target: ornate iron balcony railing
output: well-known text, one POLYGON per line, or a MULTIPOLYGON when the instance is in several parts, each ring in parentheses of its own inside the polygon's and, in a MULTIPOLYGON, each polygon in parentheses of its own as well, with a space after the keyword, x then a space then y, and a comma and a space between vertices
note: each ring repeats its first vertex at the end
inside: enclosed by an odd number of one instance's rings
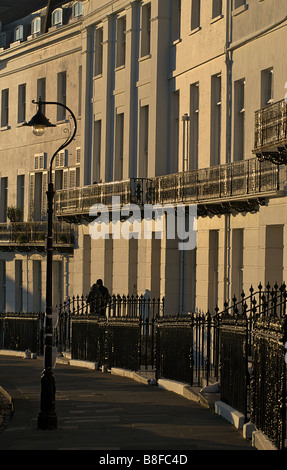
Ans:
POLYGON ((91 185, 82 187, 71 188, 63 190, 57 191, 55 197, 55 210, 57 217, 72 215, 71 216, 87 214, 88 215, 92 206, 98 204, 104 205, 110 209, 112 206, 112 197, 119 196, 121 206, 131 203, 142 205, 144 200, 144 192, 145 180, 139 178, 120 181, 101 183, 91 185))
POLYGON ((254 150, 259 150, 282 143, 287 144, 287 103, 285 99, 283 100, 273 103, 255 112, 255 143, 254 150))
POLYGON ((96 204, 103 204, 110 209, 112 205, 112 196, 119 196, 121 207, 126 204, 132 203, 142 206, 146 204, 197 204, 200 208, 199 215, 206 215, 206 211, 223 213, 229 210, 232 201, 248 202, 240 210, 252 210, 248 204, 252 201, 256 204, 256 200, 272 195, 277 195, 280 188, 279 174, 280 175, 279 167, 265 161, 261 162, 255 157, 247 160, 201 169, 178 173, 146 179, 133 179, 122 181, 97 184, 78 188, 73 188, 57 191, 55 200, 57 217, 72 220, 84 217, 88 218, 91 207, 96 204))
MULTIPOLYGON (((0 223, 0 250, 10 250, 17 249, 22 247, 22 250, 34 248, 41 250, 44 249, 47 231, 47 221, 40 221, 38 222, 20 222, 0 223)), ((75 233, 74 228, 70 223, 55 221, 53 225, 54 245, 55 245, 64 249, 73 247, 75 243, 75 233)))
POLYGON ((147 192, 152 203, 187 203, 202 204, 219 201, 223 202, 235 198, 242 198, 259 197, 265 193, 275 191, 279 189, 279 173, 278 168, 268 162, 261 162, 255 158, 222 165, 159 177, 149 180, 149 188, 147 192))
POLYGON ((282 100, 271 104, 255 112, 255 140, 253 153, 255 153, 258 158, 268 160, 274 163, 281 164, 287 162, 287 100, 282 100))

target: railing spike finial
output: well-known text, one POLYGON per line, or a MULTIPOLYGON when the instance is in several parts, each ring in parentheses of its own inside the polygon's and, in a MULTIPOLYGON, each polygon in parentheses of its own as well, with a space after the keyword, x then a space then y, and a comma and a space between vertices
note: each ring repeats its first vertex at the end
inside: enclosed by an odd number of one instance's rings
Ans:
POLYGON ((266 286, 266 289, 269 291, 271 287, 269 281, 268 282, 266 286))
POLYGON ((261 280, 258 286, 259 291, 261 291, 263 287, 261 283, 261 280))
POLYGON ((286 286, 284 280, 283 282, 280 286, 280 290, 282 294, 286 289, 286 286))

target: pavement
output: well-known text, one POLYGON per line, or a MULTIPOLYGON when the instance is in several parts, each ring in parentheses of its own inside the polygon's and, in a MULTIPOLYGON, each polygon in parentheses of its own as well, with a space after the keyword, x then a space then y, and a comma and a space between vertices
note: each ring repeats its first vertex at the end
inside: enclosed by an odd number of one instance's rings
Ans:
POLYGON ((176 463, 187 464, 192 452, 196 450, 255 450, 250 441, 243 438, 242 433, 222 417, 214 413, 211 407, 151 384, 148 380, 139 380, 90 368, 73 365, 64 361, 57 361, 54 373, 56 384, 56 409, 58 425, 56 430, 39 430, 37 426, 40 398, 40 379, 43 368, 43 358, 26 359, 12 356, 0 356, 0 393, 6 412, 0 425, 0 450, 94 450, 99 463, 106 464, 119 463, 128 467, 132 466, 128 460, 112 461, 108 459, 126 458, 130 455, 138 455, 137 464, 152 463, 148 461, 157 451, 166 456, 172 455, 181 456, 182 462, 176 463))

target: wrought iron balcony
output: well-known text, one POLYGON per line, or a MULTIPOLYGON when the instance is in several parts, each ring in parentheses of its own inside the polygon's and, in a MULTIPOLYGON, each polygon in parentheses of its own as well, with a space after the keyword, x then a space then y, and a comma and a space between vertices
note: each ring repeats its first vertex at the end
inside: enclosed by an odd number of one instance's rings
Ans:
POLYGON ((145 180, 139 178, 113 182, 95 184, 82 187, 71 188, 63 190, 57 191, 55 197, 55 210, 57 217, 64 218, 67 220, 75 220, 85 218, 89 219, 89 213, 92 206, 98 204, 104 205, 109 209, 111 209, 113 200, 112 197, 119 196, 121 206, 126 204, 133 203, 140 205, 144 204, 144 194, 145 180))
POLYGON ((111 210, 112 204, 112 196, 119 196, 121 206, 132 203, 142 206, 146 204, 197 204, 198 216, 236 212, 257 211, 260 205, 265 203, 265 198, 280 195, 280 171, 278 166, 274 166, 269 162, 261 162, 256 158, 250 159, 208 168, 173 174, 146 179, 132 179, 119 182, 105 183, 88 186, 57 191, 55 200, 57 218, 69 221, 91 220, 89 213, 92 206, 96 204, 103 204, 111 210))
POLYGON ((280 172, 278 167, 276 167, 269 162, 261 162, 256 158, 244 160, 227 164, 154 178, 149 181, 150 190, 146 191, 150 196, 151 203, 158 203, 165 204, 170 203, 197 204, 199 216, 204 216, 210 214, 216 214, 234 212, 242 212, 258 210, 259 205, 264 203, 265 198, 271 196, 279 195, 280 185, 280 172))
MULTIPOLYGON (((47 221, 43 221, 39 222, 20 222, 0 223, 0 251, 30 251, 34 250, 39 251, 44 251, 45 247, 47 230, 47 221)), ((55 221, 53 229, 54 241, 54 249, 63 252, 70 252, 73 250, 75 242, 75 234, 73 225, 63 222, 55 221)))
POLYGON ((268 160, 277 164, 287 164, 287 100, 283 99, 255 112, 255 140, 254 151, 253 151, 260 160, 268 160))

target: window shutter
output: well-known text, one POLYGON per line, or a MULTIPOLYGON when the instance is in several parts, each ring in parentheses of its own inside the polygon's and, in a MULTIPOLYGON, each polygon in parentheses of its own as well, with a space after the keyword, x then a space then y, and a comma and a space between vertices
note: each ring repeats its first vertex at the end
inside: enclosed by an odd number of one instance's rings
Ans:
POLYGON ((80 164, 81 148, 77 148, 76 151, 76 164, 80 164))
POLYGON ((29 221, 33 221, 34 219, 34 201, 35 183, 35 174, 33 173, 31 173, 29 177, 29 221))
POLYGON ((64 167, 65 165, 65 152, 63 151, 64 152, 60 152, 60 158, 59 165, 60 167, 64 167))
POLYGON ((68 181, 69 183, 68 179, 69 173, 68 175, 68 170, 64 170, 63 175, 63 189, 67 189, 68 187, 68 181))
POLYGON ((41 219, 44 220, 47 218, 47 194, 46 194, 48 187, 48 174, 47 172, 43 172, 42 175, 42 195, 41 214, 41 219))
POLYGON ((70 169, 69 180, 69 187, 74 188, 76 185, 76 169, 70 169))
POLYGON ((39 156, 39 169, 44 169, 45 167, 45 158, 44 154, 40 155, 39 156))

